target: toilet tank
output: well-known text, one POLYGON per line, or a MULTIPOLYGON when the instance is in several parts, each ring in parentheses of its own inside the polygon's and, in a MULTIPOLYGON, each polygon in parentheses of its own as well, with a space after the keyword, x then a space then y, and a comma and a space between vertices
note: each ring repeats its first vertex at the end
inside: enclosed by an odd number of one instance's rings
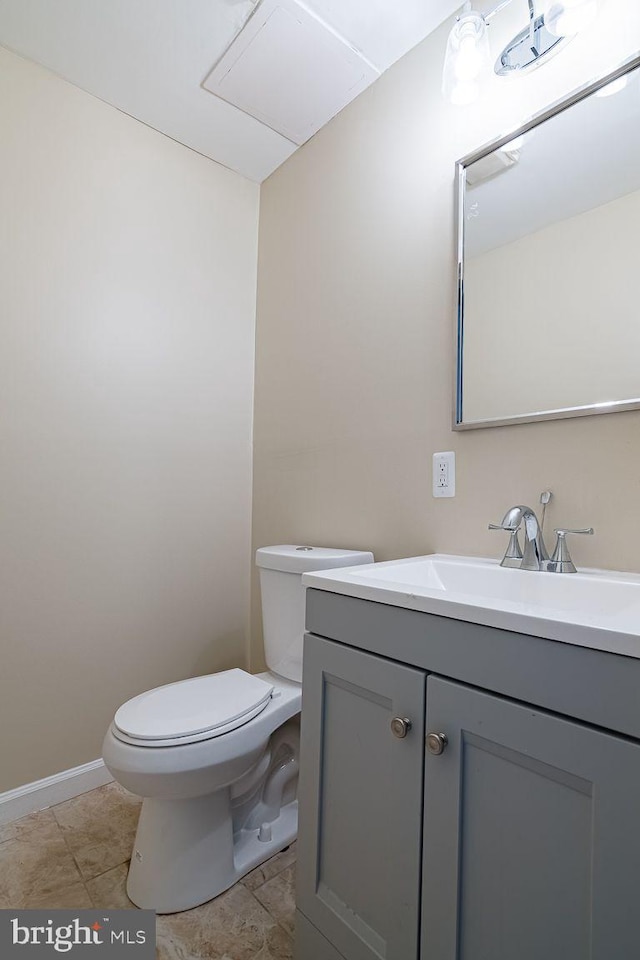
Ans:
POLYGON ((302 682, 302 653, 305 622, 305 590, 301 581, 302 574, 308 571, 354 566, 373 562, 374 558, 371 552, 293 545, 278 545, 258 549, 256 553, 256 563, 259 568, 262 608, 264 647, 266 663, 273 672, 290 680, 302 682))

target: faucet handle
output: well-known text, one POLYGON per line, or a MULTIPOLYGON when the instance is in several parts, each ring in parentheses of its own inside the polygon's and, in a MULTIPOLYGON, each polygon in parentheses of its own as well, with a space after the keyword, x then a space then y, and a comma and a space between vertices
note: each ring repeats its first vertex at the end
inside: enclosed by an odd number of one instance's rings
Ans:
POLYGON ((594 527, 577 529, 559 528, 554 530, 557 536, 557 542, 551 559, 548 563, 547 568, 549 572, 564 573, 576 573, 576 568, 571 558, 566 541, 566 536, 570 534, 594 535, 594 527))
POLYGON ((523 555, 518 538, 518 533, 519 525, 514 526, 506 524, 488 524, 488 530, 502 530, 510 533, 510 537, 508 546, 500 565, 506 567, 520 567, 523 555))
POLYGON ((563 538, 567 535, 570 534, 593 535, 595 531, 593 527, 587 528, 581 528, 577 529, 561 528, 554 529, 554 533, 556 533, 559 538, 563 538))

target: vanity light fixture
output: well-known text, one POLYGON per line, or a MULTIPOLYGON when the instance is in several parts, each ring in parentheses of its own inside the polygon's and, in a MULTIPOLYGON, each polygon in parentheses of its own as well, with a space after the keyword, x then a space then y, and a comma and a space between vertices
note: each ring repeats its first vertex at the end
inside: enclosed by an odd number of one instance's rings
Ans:
MULTIPOLYGON (((529 11, 529 24, 508 43, 495 62, 494 72, 501 76, 510 75, 537 66, 543 57, 556 52, 562 44, 591 23, 597 13, 597 0, 527 0, 529 11)), ((474 10, 469 0, 465 4, 448 37, 443 73, 442 87, 444 96, 453 104, 464 105, 474 102, 479 97, 482 75, 489 72, 491 59, 488 37, 488 27, 492 18, 513 1, 503 0, 486 13, 474 10)))

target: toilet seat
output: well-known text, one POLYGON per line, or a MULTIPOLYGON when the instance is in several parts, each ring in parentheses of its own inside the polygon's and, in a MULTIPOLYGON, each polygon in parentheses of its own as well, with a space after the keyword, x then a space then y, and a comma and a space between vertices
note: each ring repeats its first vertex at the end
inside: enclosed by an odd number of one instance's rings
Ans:
POLYGON ((135 697, 120 707, 115 716, 112 726, 114 736, 127 743, 145 747, 178 746, 221 736, 247 723, 265 709, 272 695, 273 685, 240 669, 233 669, 215 674, 185 680, 159 687, 135 697))

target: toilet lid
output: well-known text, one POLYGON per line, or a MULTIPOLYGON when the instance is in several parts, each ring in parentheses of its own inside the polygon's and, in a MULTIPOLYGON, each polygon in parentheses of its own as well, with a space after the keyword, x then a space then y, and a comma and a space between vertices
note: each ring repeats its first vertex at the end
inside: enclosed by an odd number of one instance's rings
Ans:
POLYGON ((130 700, 117 710, 114 720, 115 727, 128 737, 146 741, 171 740, 206 734, 214 735, 217 728, 239 726, 245 716, 248 720, 266 707, 274 686, 238 668, 218 673, 177 682, 153 689, 130 700))

